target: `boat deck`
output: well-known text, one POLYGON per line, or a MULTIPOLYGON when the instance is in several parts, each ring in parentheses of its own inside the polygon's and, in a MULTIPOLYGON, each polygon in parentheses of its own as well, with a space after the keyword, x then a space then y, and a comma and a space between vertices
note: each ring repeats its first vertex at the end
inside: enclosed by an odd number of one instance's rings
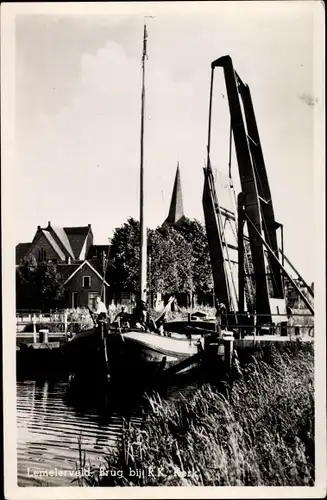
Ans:
POLYGON ((123 338, 140 343, 146 347, 167 352, 171 351, 172 353, 179 354, 187 354, 191 355, 197 353, 197 344, 195 340, 189 340, 185 337, 180 339, 179 338, 163 336, 157 334, 137 331, 130 331, 132 332, 122 333, 123 338))

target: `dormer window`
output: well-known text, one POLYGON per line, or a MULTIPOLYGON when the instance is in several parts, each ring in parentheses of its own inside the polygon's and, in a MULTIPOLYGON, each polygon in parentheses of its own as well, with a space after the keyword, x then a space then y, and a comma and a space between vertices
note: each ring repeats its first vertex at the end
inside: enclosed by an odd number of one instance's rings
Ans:
POLYGON ((89 276, 83 276, 82 279, 83 288, 90 288, 91 286, 91 277, 89 276))

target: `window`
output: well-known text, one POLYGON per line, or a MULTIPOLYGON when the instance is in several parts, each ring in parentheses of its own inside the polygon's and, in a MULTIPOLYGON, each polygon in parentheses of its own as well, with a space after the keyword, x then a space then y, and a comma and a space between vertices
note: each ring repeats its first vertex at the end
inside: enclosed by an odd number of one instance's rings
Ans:
POLYGON ((46 260, 46 250, 44 248, 40 248, 42 249, 39 249, 38 254, 38 259, 41 263, 42 262, 46 260))
POLYGON ((83 276, 82 280, 83 288, 90 288, 91 286, 91 277, 89 276, 83 276))
POLYGON ((78 292, 72 292, 72 308, 77 308, 79 306, 78 301, 78 292))
POLYGON ((95 300, 98 295, 98 293, 96 292, 89 292, 88 295, 88 306, 91 308, 95 308, 95 300))

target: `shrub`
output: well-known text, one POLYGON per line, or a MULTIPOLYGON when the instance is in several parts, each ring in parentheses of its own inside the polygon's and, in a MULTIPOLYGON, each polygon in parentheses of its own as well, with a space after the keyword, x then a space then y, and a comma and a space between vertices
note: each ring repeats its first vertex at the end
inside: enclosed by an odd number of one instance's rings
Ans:
POLYGON ((67 310, 67 318, 68 322, 74 323, 74 331, 84 331, 93 328, 94 324, 90 314, 87 308, 78 308, 74 309, 71 309, 67 310))

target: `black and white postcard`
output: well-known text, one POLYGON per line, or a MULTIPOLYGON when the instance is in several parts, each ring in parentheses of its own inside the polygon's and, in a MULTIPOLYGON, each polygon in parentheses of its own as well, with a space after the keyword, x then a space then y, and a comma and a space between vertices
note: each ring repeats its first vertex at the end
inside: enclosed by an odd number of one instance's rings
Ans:
POLYGON ((323 498, 326 494, 326 362, 324 218, 325 155, 324 140, 324 5, 318 1, 149 2, 5 3, 1 9, 2 267, 4 438, 5 497, 9 500, 75 498, 323 498))

